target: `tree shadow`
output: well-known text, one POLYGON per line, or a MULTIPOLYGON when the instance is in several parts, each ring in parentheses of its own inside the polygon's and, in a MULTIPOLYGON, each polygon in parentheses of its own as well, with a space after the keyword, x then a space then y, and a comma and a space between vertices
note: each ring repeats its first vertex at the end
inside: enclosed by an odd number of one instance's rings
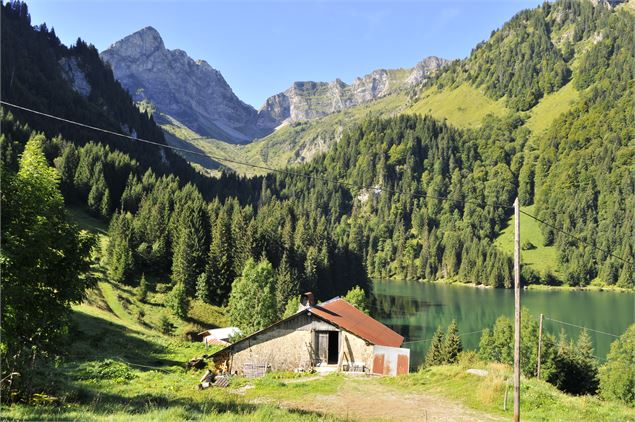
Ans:
MULTIPOLYGON (((72 361, 80 363, 109 358, 123 360, 132 364, 156 367, 159 371, 163 367, 184 366, 184 362, 175 361, 164 357, 165 350, 156 344, 139 337, 143 334, 124 325, 89 315, 77 310, 73 315, 73 322, 69 335, 71 341, 68 356, 72 361)), ((141 370, 152 370, 152 368, 137 367, 141 370)))
MULTIPOLYGON (((187 412, 187 420, 198 420, 217 415, 229 414, 242 419, 268 405, 248 402, 243 399, 226 398, 222 399, 207 397, 200 400, 183 397, 171 397, 163 394, 143 393, 132 396, 125 396, 118 394, 98 391, 91 388, 81 388, 73 398, 74 403, 86 406, 85 411, 92 416, 111 418, 119 413, 123 413, 142 420, 146 414, 153 413, 159 411, 180 408, 187 412)), ((66 412, 73 411, 74 407, 37 406, 32 408, 28 419, 41 420, 64 420, 69 418, 70 414, 65 415, 66 412)), ((312 416, 319 420, 324 420, 326 415, 321 412, 309 411, 296 408, 286 408, 290 414, 300 416, 312 416)), ((2 420, 24 420, 7 417, 2 420)), ((155 413, 151 418, 157 418, 155 413)))

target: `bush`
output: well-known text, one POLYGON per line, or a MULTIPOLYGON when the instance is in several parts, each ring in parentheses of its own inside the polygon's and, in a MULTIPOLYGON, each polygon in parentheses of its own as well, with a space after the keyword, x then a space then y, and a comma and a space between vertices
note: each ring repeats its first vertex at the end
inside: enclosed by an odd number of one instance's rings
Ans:
POLYGON ((135 316, 138 323, 139 322, 141 324, 145 324, 145 319, 144 321, 145 315, 145 311, 142 309, 138 309, 135 316))
POLYGON ((369 315, 368 305, 365 291, 359 286, 355 286, 347 292, 344 298, 349 303, 354 306, 361 311, 369 315))
POLYGON ((521 248, 523 250, 532 250, 536 249, 536 246, 532 243, 530 241, 526 241, 522 243, 521 248))
POLYGON ((167 283, 157 283, 155 289, 156 292, 159 293, 165 293, 169 292, 172 288, 171 284, 167 283))
POLYGON ((84 366, 80 378, 84 380, 99 381, 105 379, 114 381, 118 383, 123 383, 133 379, 136 377, 127 364, 123 362, 111 359, 106 359, 99 362, 91 362, 84 366))
POLYGON ((175 326, 174 326, 166 315, 162 315, 159 321, 159 329, 162 333, 166 335, 170 335, 174 332, 175 326))

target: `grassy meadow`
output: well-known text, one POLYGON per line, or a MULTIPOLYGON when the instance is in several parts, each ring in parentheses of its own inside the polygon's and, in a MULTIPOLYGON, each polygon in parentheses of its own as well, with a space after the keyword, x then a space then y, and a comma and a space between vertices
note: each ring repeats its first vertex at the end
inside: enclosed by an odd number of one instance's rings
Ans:
MULTIPOLYGON (((521 262, 542 274, 548 271, 554 274, 558 274, 557 252, 555 246, 544 246, 544 237, 541 231, 540 223, 533 219, 521 213, 520 220, 521 246, 527 241, 534 245, 535 249, 521 250, 521 262)), ((508 221, 506 228, 501 233, 495 242, 497 247, 512 256, 514 251, 514 236, 513 215, 508 221)), ((534 215, 534 205, 520 208, 521 210, 534 215)))
POLYGON ((441 120, 446 119, 452 125, 463 128, 475 128, 480 126, 484 117, 489 114, 500 116, 506 115, 509 111, 504 104, 505 99, 494 100, 486 96, 481 90, 463 82, 459 87, 439 90, 436 86, 423 91, 419 99, 406 111, 410 113, 429 115, 441 120))

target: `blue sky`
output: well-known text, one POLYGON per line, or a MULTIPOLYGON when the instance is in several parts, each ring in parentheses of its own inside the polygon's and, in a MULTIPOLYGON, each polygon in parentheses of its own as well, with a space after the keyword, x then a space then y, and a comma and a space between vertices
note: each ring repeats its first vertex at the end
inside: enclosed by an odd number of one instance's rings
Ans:
POLYGON ((79 37, 94 44, 100 51, 121 38, 146 26, 154 26, 161 34, 168 49, 184 49, 193 59, 203 59, 220 71, 236 93, 242 100, 259 108, 267 97, 284 90, 295 80, 330 81, 338 77, 349 84, 354 78, 378 68, 410 67, 426 56, 433 55, 451 59, 466 57, 477 43, 488 38, 491 32, 520 10, 534 7, 543 2, 536 0, 486 1, 357 1, 339 2, 327 0, 311 1, 255 1, 97 0, 27 0, 34 25, 45 22, 54 28, 64 44, 72 44, 79 37))

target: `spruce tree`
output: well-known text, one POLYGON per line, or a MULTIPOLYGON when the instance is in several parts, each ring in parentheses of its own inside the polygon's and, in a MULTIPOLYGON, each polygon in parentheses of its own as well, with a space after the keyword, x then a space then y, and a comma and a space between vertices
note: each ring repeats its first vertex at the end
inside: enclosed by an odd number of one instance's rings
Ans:
POLYGON ((292 269, 290 265, 288 252, 285 252, 280 265, 276 272, 276 282, 275 286, 276 294, 276 298, 278 306, 278 312, 280 316, 284 313, 286 305, 292 297, 298 296, 300 294, 299 289, 299 284, 297 274, 292 269))
POLYGON ((591 339, 586 328, 580 332, 575 348, 576 356, 576 362, 579 375, 579 379, 577 383, 579 389, 574 393, 581 394, 595 394, 597 391, 599 381, 598 380, 598 367, 596 358, 592 355, 594 351, 591 339))
POLYGON ((186 290, 184 283, 178 282, 168 294, 165 303, 167 308, 171 310, 174 315, 182 319, 188 316, 187 315, 189 307, 189 302, 187 297, 186 290))
POLYGON ((208 258, 208 265, 207 270, 210 286, 213 292, 213 302, 219 305, 226 305, 231 289, 231 285, 236 276, 234 269, 234 261, 233 257, 235 252, 233 246, 234 244, 231 230, 231 226, 227 216, 225 208, 221 208, 213 227, 213 231, 208 258))
POLYGON ((109 230, 109 248, 107 256, 108 268, 108 275, 111 280, 119 283, 123 282, 133 273, 135 264, 131 247, 132 228, 131 223, 132 216, 129 214, 124 214, 116 213, 112 218, 109 230))
POLYGON ((145 277, 145 274, 142 274, 137 291, 137 296, 136 294, 137 299, 141 302, 145 302, 147 298, 149 287, 145 277))
POLYGON ((635 330, 635 324, 632 324, 619 339, 615 340, 611 345, 606 364, 600 368, 599 375, 599 390, 602 397, 608 400, 617 400, 631 406, 635 405, 635 365, 635 330))
POLYGON ((180 216, 176 229, 176 237, 173 256, 172 267, 172 280, 176 283, 182 283, 186 290, 188 296, 195 296, 197 276, 204 270, 204 251, 206 247, 206 229, 203 222, 204 218, 203 205, 201 200, 195 200, 187 203, 180 216))
POLYGON ((449 326, 447 332, 445 336, 443 347, 443 359, 444 363, 456 363, 459 353, 463 350, 461 340, 458 331, 458 327, 454 319, 449 326))
POLYGON ((200 300, 206 303, 210 304, 212 303, 210 290, 209 279, 207 273, 203 272, 197 277, 196 288, 196 297, 200 300))
POLYGON ((444 364, 444 342, 445 338, 444 333, 441 327, 439 326, 436 331, 433 337, 432 341, 428 350, 425 358, 424 365, 427 367, 444 364))

